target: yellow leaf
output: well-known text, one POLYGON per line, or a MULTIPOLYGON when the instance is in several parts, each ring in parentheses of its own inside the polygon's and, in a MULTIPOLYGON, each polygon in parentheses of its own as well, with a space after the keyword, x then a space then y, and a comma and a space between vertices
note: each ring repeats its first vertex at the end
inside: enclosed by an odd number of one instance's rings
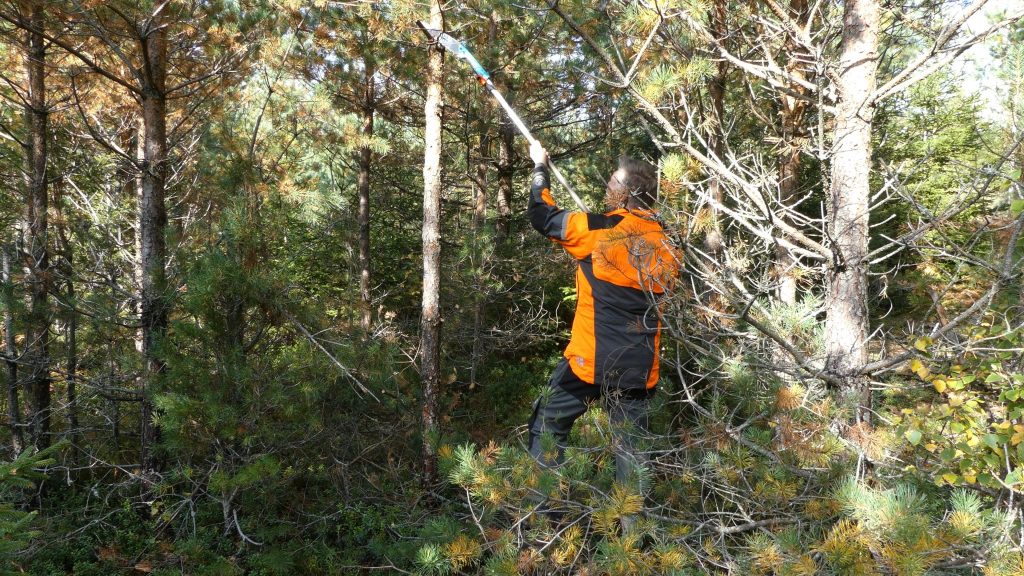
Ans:
POLYGON ((938 393, 943 393, 946 389, 946 382, 941 378, 935 378, 932 383, 938 393))
POLYGON ((955 473, 946 473, 941 476, 941 479, 950 484, 952 484, 957 481, 958 477, 955 473))
POLYGON ((1000 431, 1005 431, 1010 428, 1011 424, 1007 419, 1003 421, 998 423, 993 423, 993 427, 1000 431))
POLYGON ((928 443, 924 446, 926 450, 930 452, 934 452, 937 448, 938 446, 934 443, 928 443))
POLYGON ((929 337, 922 337, 915 340, 914 347, 918 350, 923 352, 927 350, 928 346, 932 343, 932 339, 929 337))
POLYGON ((1013 426, 1014 433, 1011 437, 1010 441, 1011 445, 1015 446, 1021 443, 1024 439, 1024 425, 1017 424, 1013 426))
POLYGON ((921 378, 925 379, 930 375, 930 370, 922 363, 920 359, 915 359, 911 361, 910 366, 911 370, 921 378))

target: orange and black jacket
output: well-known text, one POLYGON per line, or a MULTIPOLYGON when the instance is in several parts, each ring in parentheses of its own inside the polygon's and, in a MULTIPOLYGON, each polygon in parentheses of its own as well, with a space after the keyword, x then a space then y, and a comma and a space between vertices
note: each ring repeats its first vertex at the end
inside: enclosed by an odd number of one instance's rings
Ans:
POLYGON ((658 299, 670 289, 678 267, 677 259, 660 223, 648 211, 619 209, 603 213, 570 212, 559 208, 551 197, 547 166, 537 165, 533 171, 528 212, 531 223, 536 230, 561 246, 577 260, 577 303, 570 342, 564 353, 573 372, 584 382, 619 389, 651 389, 657 384, 659 373, 660 322, 656 305, 658 299))

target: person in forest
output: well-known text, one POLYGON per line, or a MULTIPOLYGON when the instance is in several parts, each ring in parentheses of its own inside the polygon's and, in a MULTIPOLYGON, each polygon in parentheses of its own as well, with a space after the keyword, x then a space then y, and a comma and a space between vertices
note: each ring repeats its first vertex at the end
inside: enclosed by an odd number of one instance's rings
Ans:
POLYGON ((545 467, 561 464, 566 440, 575 421, 586 411, 589 405, 600 400, 610 419, 616 464, 616 481, 640 489, 638 473, 647 463, 636 441, 647 433, 651 400, 659 377, 660 324, 656 302, 670 289, 678 267, 676 256, 653 209, 658 194, 657 172, 650 163, 622 156, 617 169, 608 180, 603 213, 571 212, 558 207, 551 196, 546 150, 536 141, 529 152, 534 162, 528 211, 530 222, 537 231, 564 248, 576 261, 577 304, 569 343, 551 377, 547 388, 535 402, 528 425, 530 454, 545 467), (546 433, 554 437, 555 447, 541 440, 546 433))

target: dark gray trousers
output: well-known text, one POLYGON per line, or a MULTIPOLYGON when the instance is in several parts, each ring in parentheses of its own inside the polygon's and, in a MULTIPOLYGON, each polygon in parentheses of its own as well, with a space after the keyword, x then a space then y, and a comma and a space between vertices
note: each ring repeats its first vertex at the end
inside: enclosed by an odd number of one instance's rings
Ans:
POLYGON ((610 438, 616 464, 616 481, 627 486, 631 486, 643 495, 646 487, 639 484, 639 472, 646 467, 647 458, 639 449, 638 440, 648 434, 650 402, 654 390, 630 390, 604 389, 600 386, 583 382, 572 372, 567 361, 563 359, 556 368, 549 382, 549 388, 535 401, 532 415, 529 422, 529 453, 543 466, 557 466, 563 462, 565 445, 574 422, 585 413, 590 404, 599 400, 608 414, 611 426, 610 438), (553 456, 542 448, 541 435, 550 433, 556 442, 557 454, 553 456))

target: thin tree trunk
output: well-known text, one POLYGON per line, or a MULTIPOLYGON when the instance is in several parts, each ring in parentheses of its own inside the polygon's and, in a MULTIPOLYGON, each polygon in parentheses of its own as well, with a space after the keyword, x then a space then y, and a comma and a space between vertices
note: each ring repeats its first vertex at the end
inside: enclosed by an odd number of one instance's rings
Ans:
MULTIPOLYGON (((66 391, 68 428, 67 435, 75 447, 81 447, 77 405, 77 309, 74 279, 74 249, 69 232, 69 222, 64 211, 64 189, 62 179, 54 183, 54 202, 57 212, 59 224, 56 228, 61 247, 62 259, 61 273, 65 279, 64 306, 66 311, 64 321, 66 352, 66 375, 65 379, 66 391)), ((71 452, 73 457, 76 452, 71 452)))
POLYGON ((511 218, 511 208, 513 195, 514 159, 514 141, 515 133, 511 122, 502 116, 499 126, 498 185, 497 203, 498 213, 496 231, 499 239, 503 239, 508 234, 511 218))
MULTIPOLYGON (((488 244, 494 240, 483 235, 486 222, 488 179, 488 167, 491 159, 489 131, 492 117, 489 107, 483 105, 480 109, 476 173, 474 180, 474 205, 473 232, 480 263, 475 267, 478 271, 474 280, 475 285, 472 342, 469 385, 470 389, 476 388, 478 371, 483 355, 484 341, 481 334, 483 329, 488 293, 486 282, 487 268, 490 252, 488 244)), ((497 42, 497 12, 492 10, 489 19, 487 44, 490 48, 492 59, 497 42)))
POLYGON ((112 398, 110 401, 112 408, 112 415, 111 420, 112 426, 111 430, 115 451, 119 452, 121 447, 120 420, 120 401, 112 398))
POLYGON ((479 264, 473 267, 478 270, 474 278, 474 308, 470 373, 470 389, 475 389, 477 372, 483 353, 483 340, 481 336, 487 298, 486 281, 486 270, 488 247, 484 244, 491 240, 484 237, 484 227, 486 222, 487 188, 487 164, 486 160, 489 156, 489 138, 487 134, 488 121, 482 119, 474 184, 475 196, 474 200, 473 233, 477 256, 480 260, 479 264))
MULTIPOLYGON (((476 172, 474 183, 474 208, 473 223, 474 233, 478 238, 483 230, 486 220, 488 180, 487 176, 488 162, 491 157, 490 150, 490 139, 489 130, 492 118, 491 109, 486 104, 478 107, 479 136, 477 153, 476 172)), ((497 41, 497 16, 496 11, 492 11, 489 18, 488 29, 488 47, 493 55, 497 41)))
MULTIPOLYGON (((435 444, 438 435, 437 414, 440 374, 440 334, 441 322, 439 302, 440 270, 441 154, 442 134, 441 130, 443 63, 442 50, 432 45, 429 49, 425 109, 425 149, 423 170, 424 188, 424 218, 422 234, 423 252, 423 283, 420 352, 420 372, 423 389, 422 410, 423 454, 424 484, 430 485, 436 481, 436 465, 435 444)), ((429 23, 431 28, 443 29, 442 11, 439 0, 432 0, 429 23)))
MULTIPOLYGON (((111 437, 113 442, 115 453, 120 453, 121 447, 120 420, 120 402, 112 396, 108 396, 111 411, 109 419, 111 423, 111 437)), ((120 344, 117 339, 116 335, 111 332, 106 341, 106 373, 107 381, 112 383, 115 382, 115 375, 117 371, 115 356, 115 352, 118 348, 120 344)), ((109 286, 109 301, 113 304, 119 301, 119 291, 115 277, 112 277, 109 286)))
POLYGON ((74 265, 73 247, 68 241, 65 246, 67 269, 67 281, 66 298, 69 306, 66 327, 66 372, 66 391, 68 407, 68 418, 69 434, 74 445, 81 446, 79 429, 77 397, 77 315, 75 301, 76 294, 73 277, 74 265))
POLYGON ((833 148, 829 202, 829 231, 834 244, 835 264, 830 272, 826 330, 826 351, 828 368, 849 379, 847 392, 857 404, 856 422, 869 422, 870 390, 858 374, 867 359, 866 345, 868 333, 867 287, 869 224, 869 176, 871 165, 871 136, 873 109, 866 101, 875 89, 878 56, 879 0, 847 0, 844 5, 844 20, 839 71, 839 92, 833 148))
MULTIPOLYGON (((801 151, 801 140, 805 131, 803 125, 808 107, 807 101, 794 95, 807 95, 807 89, 797 82, 791 82, 789 88, 794 94, 780 94, 781 135, 779 157, 779 193, 781 203, 786 206, 792 205, 795 199, 802 160, 801 151)), ((776 263, 779 281, 778 295, 781 302, 791 305, 797 303, 797 263, 789 251, 780 245, 776 249, 776 263)), ((809 78, 805 68, 812 59, 801 46, 790 35, 786 42, 787 60, 786 70, 791 77, 803 80, 809 78)), ((789 13, 795 23, 801 28, 807 25, 810 15, 806 0, 790 0, 789 13)))
MULTIPOLYGON (((726 84, 727 65, 724 59, 717 62, 716 75, 710 82, 708 87, 714 116, 714 129, 711 139, 710 146, 715 155, 719 158, 723 158, 725 150, 725 109, 724 100, 726 84)), ((704 247, 712 254, 719 254, 723 247, 720 219, 717 209, 712 208, 712 215, 713 220, 710 228, 704 239, 704 247)), ((727 36, 726 21, 727 9, 725 0, 715 0, 714 8, 711 21, 713 34, 720 42, 724 42, 727 36)), ((710 178, 709 189, 710 196, 715 200, 717 204, 721 204, 723 195, 720 178, 713 173, 710 178)))
POLYGON ((370 177, 372 154, 368 140, 373 136, 375 96, 374 81, 374 65, 371 59, 364 58, 365 76, 362 128, 362 134, 366 142, 359 152, 359 168, 357 184, 358 196, 359 261, 360 275, 359 285, 362 311, 361 328, 368 333, 372 324, 371 268, 370 241, 370 177))
MULTIPOLYGON (((140 214, 142 205, 143 191, 143 170, 139 168, 145 165, 145 126, 142 118, 135 118, 122 138, 126 150, 134 150, 136 165, 125 160, 124 200, 134 197, 140 214)), ((137 223, 135 238, 136 261, 134 269, 134 286, 137 292, 131 303, 132 309, 132 314, 141 318, 142 298, 142 288, 144 274, 142 262, 142 233, 139 227, 141 220, 137 223)), ((144 351, 144 330, 141 321, 134 334, 135 348, 141 355, 144 351)))
POLYGON ((144 129, 144 160, 142 168, 142 192, 139 209, 140 213, 139 232, 141 239, 140 264, 142 271, 141 296, 141 324, 143 332, 143 353, 146 367, 141 414, 141 458, 144 469, 155 469, 151 448, 157 433, 152 423, 152 406, 150 395, 154 381, 164 369, 164 363, 158 352, 158 345, 166 331, 168 316, 166 301, 166 248, 164 235, 167 224, 165 197, 167 165, 166 104, 165 87, 167 56, 166 29, 159 14, 143 41, 147 60, 146 84, 143 89, 142 102, 144 129))
POLYGON ((486 120, 481 120, 481 130, 477 152, 478 160, 475 167, 474 194, 473 229, 476 234, 482 233, 486 218, 487 194, 487 166, 486 159, 489 155, 490 139, 486 132, 487 126, 486 120))
POLYGON ((3 318, 4 332, 4 342, 7 371, 7 399, 8 419, 12 434, 11 445, 14 453, 19 454, 24 448, 24 441, 19 402, 18 387, 17 352, 13 330, 13 307, 14 303, 13 280, 11 272, 11 253, 14 249, 8 245, 4 245, 0 254, 2 261, 3 302, 4 310, 3 318))
POLYGON ((29 374, 25 381, 30 400, 30 429, 32 444, 40 449, 50 445, 50 413, 51 409, 49 351, 50 326, 49 307, 50 273, 49 268, 47 158, 48 114, 45 89, 45 42, 42 31, 44 24, 42 1, 31 2, 28 14, 28 47, 27 69, 29 84, 29 100, 26 112, 30 131, 30 143, 28 149, 27 245, 24 253, 30 291, 30 305, 26 327, 26 357, 29 374))

